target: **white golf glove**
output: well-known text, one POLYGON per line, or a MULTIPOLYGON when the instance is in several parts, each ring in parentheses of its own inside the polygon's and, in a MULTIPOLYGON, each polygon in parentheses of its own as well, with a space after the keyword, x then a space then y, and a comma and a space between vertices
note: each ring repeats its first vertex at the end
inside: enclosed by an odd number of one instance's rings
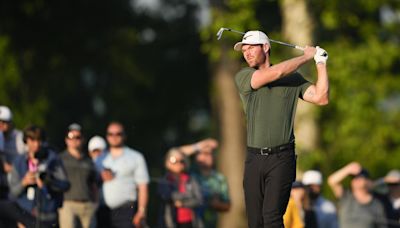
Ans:
POLYGON ((328 53, 323 49, 318 46, 316 48, 317 50, 315 56, 314 54, 314 59, 316 63, 316 64, 321 63, 327 64, 326 63, 326 62, 328 58, 328 53))

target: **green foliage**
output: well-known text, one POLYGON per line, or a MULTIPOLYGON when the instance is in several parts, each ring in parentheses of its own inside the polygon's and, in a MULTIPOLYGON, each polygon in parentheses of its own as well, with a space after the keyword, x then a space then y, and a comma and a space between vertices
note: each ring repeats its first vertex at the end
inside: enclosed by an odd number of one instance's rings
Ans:
POLYGON ((302 167, 307 168, 318 166, 329 173, 349 162, 354 160, 359 161, 370 170, 374 177, 383 176, 389 169, 398 167, 397 161, 400 157, 400 132, 398 131, 400 118, 400 70, 400 49, 396 41, 386 37, 394 37, 395 33, 390 33, 390 27, 382 26, 379 20, 379 11, 384 3, 390 4, 389 1, 330 1, 318 6, 320 11, 315 14, 320 18, 322 27, 317 29, 320 36, 320 43, 329 53, 330 57, 328 61, 330 80, 330 101, 329 105, 319 110, 319 124, 321 128, 321 148, 312 155, 310 154, 303 158, 302 167))
POLYGON ((22 79, 20 67, 15 56, 10 49, 10 39, 6 36, 0 36, 0 73, 1 77, 0 84, 0 104, 9 106, 13 108, 13 112, 15 124, 19 126, 31 123, 44 124, 44 117, 40 114, 47 110, 48 104, 46 99, 42 96, 38 94, 38 96, 32 96, 29 92, 29 85, 22 79))
MULTIPOLYGON (((239 31, 245 32, 253 28, 259 27, 259 23, 255 19, 255 11, 253 7, 257 1, 253 0, 239 0, 241 1, 232 0, 230 1, 226 1, 226 4, 224 5, 218 1, 211 1, 211 11, 212 23, 202 30, 201 36, 203 40, 202 51, 207 54, 211 62, 218 61, 221 57, 221 51, 233 50, 233 44, 239 40, 241 40, 242 35, 231 32, 225 32, 219 42, 216 38, 216 33, 221 27, 230 28, 239 31)), ((235 52, 229 51, 228 53, 231 57, 235 56, 235 52)))

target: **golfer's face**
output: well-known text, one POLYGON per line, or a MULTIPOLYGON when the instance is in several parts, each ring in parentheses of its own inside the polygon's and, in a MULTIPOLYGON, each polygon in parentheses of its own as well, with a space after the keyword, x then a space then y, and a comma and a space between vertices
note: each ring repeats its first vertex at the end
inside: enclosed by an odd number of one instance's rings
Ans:
POLYGON ((262 48, 262 45, 250 45, 246 44, 242 46, 242 52, 244 57, 246 61, 250 67, 256 67, 263 63, 265 60, 265 54, 262 48))

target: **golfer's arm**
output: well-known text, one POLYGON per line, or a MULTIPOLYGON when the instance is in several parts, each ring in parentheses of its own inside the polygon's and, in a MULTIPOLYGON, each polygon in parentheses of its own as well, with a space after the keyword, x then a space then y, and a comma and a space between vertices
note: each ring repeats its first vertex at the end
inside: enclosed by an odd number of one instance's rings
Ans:
POLYGON ((277 80, 294 72, 295 71, 309 60, 305 55, 302 55, 282 62, 267 68, 263 69, 256 70, 253 74, 251 80, 251 87, 254 89, 258 89, 265 85, 269 83, 277 80))
POLYGON ((344 167, 338 170, 332 174, 328 177, 328 184, 331 188, 336 198, 340 198, 343 194, 344 190, 341 182, 349 175, 349 173, 347 169, 347 166, 344 167))
POLYGON ((329 83, 327 69, 326 64, 322 63, 320 63, 316 65, 318 78, 317 77, 317 81, 315 84, 308 87, 303 96, 303 98, 305 101, 313 103, 319 105, 324 105, 328 104, 329 100, 329 83))

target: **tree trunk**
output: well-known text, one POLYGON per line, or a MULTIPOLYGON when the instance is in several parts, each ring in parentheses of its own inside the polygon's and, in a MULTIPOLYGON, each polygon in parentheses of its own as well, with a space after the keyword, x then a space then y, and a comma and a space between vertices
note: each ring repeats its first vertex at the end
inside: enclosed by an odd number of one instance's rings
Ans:
MULTIPOLYGON (((309 12, 307 2, 306 0, 281 0, 281 8, 283 19, 283 32, 285 39, 292 43, 302 46, 313 44, 313 27, 312 18, 309 12)), ((300 153, 314 150, 317 146, 318 130, 316 123, 316 119, 314 110, 315 106, 302 100, 299 100, 295 122, 295 130, 297 150, 300 153)), ((310 63, 301 68, 301 71, 306 78, 310 74, 310 63)), ((299 50, 294 50, 295 54, 299 55, 299 50)))
POLYGON ((221 141, 220 152, 218 156, 218 170, 222 172, 227 178, 229 186, 229 191, 231 199, 231 208, 229 212, 225 213, 220 213, 220 217, 218 227, 224 228, 229 227, 236 228, 247 227, 247 223, 245 214, 243 186, 243 179, 245 152, 245 131, 243 110, 236 86, 235 87, 234 76, 238 69, 238 62, 230 59, 226 54, 232 49, 222 48, 223 56, 221 61, 217 66, 213 79, 213 83, 216 94, 214 105, 218 113, 220 136, 221 141))

